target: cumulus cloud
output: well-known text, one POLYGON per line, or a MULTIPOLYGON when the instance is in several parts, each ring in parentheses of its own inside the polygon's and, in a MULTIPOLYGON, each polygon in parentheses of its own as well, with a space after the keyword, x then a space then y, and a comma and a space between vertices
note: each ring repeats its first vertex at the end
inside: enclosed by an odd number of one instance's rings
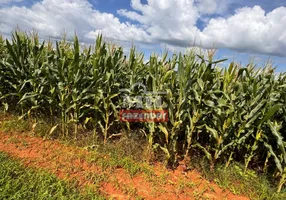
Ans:
POLYGON ((286 56, 286 30, 285 26, 286 22, 286 7, 280 7, 266 14, 264 10, 260 6, 256 6, 251 8, 246 7, 238 10, 234 15, 227 18, 217 18, 211 19, 200 35, 200 41, 204 47, 209 47, 213 43, 220 47, 224 47, 242 51, 245 50, 254 52, 286 56))
POLYGON ((259 6, 255 6, 252 8, 247 7, 237 10, 234 15, 227 17, 222 17, 211 18, 210 16, 214 14, 221 14, 225 12, 230 2, 225 0, 221 1, 209 0, 181 0, 173 1, 169 0, 161 1, 149 0, 147 5, 141 4, 140 0, 131 0, 131 5, 134 11, 120 10, 117 12, 121 15, 138 22, 145 26, 147 32, 153 40, 166 43, 175 46, 185 47, 194 44, 207 48, 218 47, 223 47, 241 51, 245 51, 277 55, 286 56, 285 48, 286 46, 286 39, 285 41, 286 29, 284 25, 286 22, 286 7, 281 7, 276 9, 271 12, 267 13, 259 6), (208 21, 205 28, 201 31, 197 27, 198 20, 207 20, 208 21))
POLYGON ((286 7, 279 7, 268 13, 258 6, 251 7, 245 7, 237 10, 233 15, 226 17, 213 17, 214 14, 218 15, 224 13, 227 9, 231 1, 224 0, 220 1, 212 0, 179 0, 175 1, 169 0, 160 1, 152 0, 147 0, 148 4, 143 4, 138 0, 131 0, 131 5, 134 11, 120 10, 117 12, 121 15, 138 22, 145 26, 147 32, 153 40, 166 43, 170 45, 177 46, 186 47, 193 44, 207 48, 218 47, 224 47, 240 51, 244 51, 267 54, 286 56, 285 47, 286 49, 286 30, 285 26, 286 22, 286 7), (200 31, 197 26, 198 20, 205 21, 207 25, 200 31))
MULTIPOLYGON (((43 0, 36 3, 30 8, 13 6, 0 8, 0 33, 9 34, 17 24, 22 30, 30 30, 34 28, 39 31, 40 35, 45 36, 60 37, 64 31, 72 35, 76 32, 83 41, 93 41, 98 33, 103 33, 105 37, 123 41, 129 41, 162 45, 166 44, 173 47, 178 46, 184 48, 194 44, 201 47, 210 48, 214 46, 218 48, 222 47, 242 51, 247 51, 257 53, 286 56, 286 29, 284 25, 286 24, 286 7, 279 7, 267 13, 259 6, 241 8, 231 15, 226 15, 229 5, 234 0, 147 0, 147 3, 143 3, 139 0, 130 0, 132 10, 121 9, 116 12, 127 20, 123 22, 112 14, 108 13, 102 13, 95 8, 86 0, 43 0)), ((12 0, 1 0, 6 2, 12 0)))
POLYGON ((60 37, 64 31, 71 36, 76 32, 82 40, 89 41, 93 41, 98 33, 102 33, 106 37, 121 40, 135 40, 133 39, 144 40, 148 36, 143 29, 132 24, 126 23, 121 23, 118 18, 114 17, 114 15, 107 13, 102 13, 92 8, 92 5, 86 0, 45 0, 36 3, 30 8, 13 6, 0 9, 0 29, 3 34, 8 34, 17 26, 22 30, 31 30, 34 28, 43 36, 60 37))
POLYGON ((167 43, 172 44, 178 44, 182 45, 193 38, 194 38, 196 33, 199 29, 195 26, 199 16, 198 9, 194 5, 195 1, 183 0, 179 0, 175 1, 171 0, 148 0, 148 4, 143 5, 139 0, 131 0, 131 5, 134 11, 123 10, 119 10, 117 13, 139 23, 144 27, 145 27, 146 31, 154 41, 167 43))

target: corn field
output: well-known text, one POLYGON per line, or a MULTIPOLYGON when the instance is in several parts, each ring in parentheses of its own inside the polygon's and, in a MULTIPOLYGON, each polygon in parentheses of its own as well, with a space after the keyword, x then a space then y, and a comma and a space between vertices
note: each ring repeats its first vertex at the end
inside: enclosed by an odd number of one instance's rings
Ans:
MULTIPOLYGON (((269 175, 278 183, 277 190, 280 192, 286 180, 286 153, 285 149, 286 121, 286 73, 277 74, 269 64, 262 68, 258 68, 251 63, 244 67, 232 62, 227 68, 216 67, 222 60, 213 60, 213 52, 206 55, 198 54, 194 51, 170 55, 166 53, 159 57, 152 54, 146 63, 143 53, 138 53, 135 48, 131 48, 129 54, 125 55, 122 48, 104 42, 102 36, 98 36, 95 46, 82 48, 76 35, 73 42, 68 42, 64 39, 59 42, 40 42, 36 34, 30 35, 20 32, 13 32, 10 40, 5 40, 0 35, 0 103, 4 112, 16 112, 26 118, 32 117, 37 118, 44 117, 52 121, 52 127, 48 134, 56 130, 60 131, 63 137, 78 138, 80 126, 102 137, 105 143, 111 140, 112 136, 120 132, 128 135, 138 129, 145 133, 145 137, 151 149, 165 153, 168 164, 173 165, 181 159, 190 159, 196 154, 203 156, 209 161, 211 169, 218 164, 224 164, 226 168, 233 162, 244 163, 245 169, 252 168, 269 175), (130 88, 137 83, 143 83, 149 91, 155 92, 162 91, 167 92, 163 99, 169 114, 169 121, 158 123, 133 123, 121 122, 119 118, 119 112, 124 104, 120 90, 130 88)), ((139 87, 128 91, 131 96, 139 95, 143 92, 139 87)))

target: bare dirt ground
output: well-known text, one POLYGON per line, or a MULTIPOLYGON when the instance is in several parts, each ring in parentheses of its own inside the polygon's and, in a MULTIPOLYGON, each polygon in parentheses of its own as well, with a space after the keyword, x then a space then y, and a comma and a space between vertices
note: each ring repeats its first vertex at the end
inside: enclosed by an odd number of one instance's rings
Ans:
MULTIPOLYGON (((181 165, 174 171, 166 170, 160 163, 150 167, 154 175, 149 175, 143 172, 140 172, 132 176, 124 168, 107 168, 95 162, 90 162, 91 152, 71 146, 64 145, 58 141, 43 140, 42 138, 33 137, 20 133, 6 133, 0 132, 0 151, 7 153, 14 158, 18 159, 28 167, 35 168, 46 171, 53 174, 62 179, 76 182, 80 188, 88 187, 98 191, 108 198, 121 199, 160 199, 164 200, 185 199, 222 199, 245 200, 249 198, 241 196, 233 195, 230 191, 222 189, 214 183, 206 180, 195 170, 184 172, 181 165)), ((108 156, 100 154, 95 154, 102 159, 106 159, 108 164, 108 156)))

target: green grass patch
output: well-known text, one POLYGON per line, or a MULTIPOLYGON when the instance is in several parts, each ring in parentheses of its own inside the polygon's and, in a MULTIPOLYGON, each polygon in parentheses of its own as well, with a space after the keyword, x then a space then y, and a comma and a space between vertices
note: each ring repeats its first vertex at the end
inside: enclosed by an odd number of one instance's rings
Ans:
POLYGON ((154 172, 153 171, 151 166, 144 162, 141 163, 132 159, 131 157, 127 156, 121 155, 117 152, 110 149, 112 151, 107 152, 107 151, 102 150, 99 152, 96 151, 90 152, 90 154, 87 161, 90 163, 94 163, 100 166, 103 170, 121 168, 125 169, 129 174, 130 176, 134 176, 139 173, 143 173, 147 175, 152 176, 154 172))
POLYGON ((199 169, 202 173, 208 180, 212 180, 221 187, 229 190, 233 193, 239 195, 243 195, 247 196, 251 199, 256 200, 286 200, 286 192, 284 188, 280 193, 276 193, 277 187, 276 189, 276 184, 270 182, 268 177, 263 174, 259 174, 255 171, 248 169, 244 174, 244 168, 241 164, 235 163, 231 164, 226 170, 224 165, 220 165, 216 166, 214 170, 210 171, 209 167, 204 161, 200 161, 195 163, 195 168, 199 169))
POLYGON ((31 128, 30 127, 29 121, 23 119, 19 119, 15 117, 11 118, 13 119, 2 121, 0 128, 1 131, 8 132, 25 132, 30 131, 31 128))
POLYGON ((60 200, 83 199, 105 199, 100 195, 95 193, 90 190, 80 191, 77 189, 75 184, 66 182, 58 179, 58 178, 45 172, 40 171, 32 169, 26 168, 19 162, 10 158, 5 154, 0 152, 0 199, 13 199, 17 200, 24 199, 42 199, 55 200, 62 199, 60 200))

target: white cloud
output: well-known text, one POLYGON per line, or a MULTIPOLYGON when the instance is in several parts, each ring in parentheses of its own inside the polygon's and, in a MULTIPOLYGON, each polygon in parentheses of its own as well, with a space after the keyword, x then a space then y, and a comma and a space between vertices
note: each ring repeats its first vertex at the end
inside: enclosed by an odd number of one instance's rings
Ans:
MULTIPOLYGON (((218 48, 223 47, 243 51, 286 56, 286 7, 281 7, 267 13, 259 6, 242 8, 238 10, 233 15, 227 16, 223 16, 227 11, 229 5, 232 0, 147 0, 147 4, 143 4, 140 0, 131 0, 132 11, 124 9, 118 10, 118 14, 125 18, 130 22, 122 22, 112 14, 107 13, 103 13, 97 10, 86 0, 44 0, 36 3, 30 8, 13 6, 0 8, 0 33, 9 34, 17 25, 24 30, 30 30, 34 28, 39 31, 41 36, 45 36, 60 37, 65 29, 69 36, 73 36, 74 32, 78 34, 82 41, 93 41, 98 33, 103 33, 104 37, 112 38, 116 40, 162 44, 167 44, 170 46, 179 46, 185 48, 195 43, 199 46, 210 48, 214 45, 218 48), (205 21, 205 26, 201 31, 198 27, 199 21, 205 21), (212 17, 217 15, 221 17, 212 17)), ((0 0, 0 4, 4 2, 11 2, 11 0, 0 0)))
POLYGON ((135 21, 138 21, 142 26, 146 28, 147 33, 151 36, 152 40, 163 42, 172 43, 172 39, 176 43, 180 41, 184 42, 188 40, 192 39, 198 30, 195 25, 199 17, 198 9, 194 6, 194 2, 186 0, 179 0, 175 1, 171 0, 148 0, 148 4, 144 5, 140 3, 140 0, 131 0, 131 6, 136 11, 120 10, 118 12, 119 14, 135 21))
POLYGON ((219 18, 211 19, 204 30, 200 34, 200 41, 203 46, 209 47, 213 43, 220 47, 225 47, 242 51, 246 50, 254 52, 270 54, 282 55, 286 56, 286 30, 285 26, 286 22, 286 7, 281 7, 276 9, 271 12, 266 14, 264 10, 258 6, 251 8, 244 8, 237 10, 236 14, 228 18, 219 18))
POLYGON ((121 40, 134 40, 135 38, 138 40, 147 40, 147 36, 143 29, 134 25, 127 23, 121 23, 118 18, 115 17, 111 14, 105 13, 101 13, 98 11, 93 9, 91 4, 86 0, 43 0, 43 1, 36 3, 30 8, 13 6, 13 7, 0 8, 0 29, 3 34, 8 34, 18 25, 20 29, 29 31, 34 28, 43 36, 60 37, 65 30, 70 37, 76 32, 82 40, 89 41, 94 40, 96 36, 99 32, 103 33, 105 37, 108 37, 121 40))
POLYGON ((230 48, 235 50, 277 55, 286 56, 286 30, 285 26, 286 22, 286 7, 280 7, 267 14, 259 5, 252 8, 246 7, 237 10, 234 15, 227 17, 223 17, 211 18, 213 14, 223 14, 227 9, 230 1, 224 0, 220 1, 214 0, 166 0, 162 1, 148 0, 146 5, 141 4, 139 0, 131 0, 131 5, 134 11, 120 10, 117 13, 128 18, 139 22, 145 27, 147 32, 154 41, 166 43, 175 46, 179 46, 186 47, 194 43, 205 48, 220 47, 230 48), (206 26, 202 31, 197 28, 197 20, 206 21, 206 26))

